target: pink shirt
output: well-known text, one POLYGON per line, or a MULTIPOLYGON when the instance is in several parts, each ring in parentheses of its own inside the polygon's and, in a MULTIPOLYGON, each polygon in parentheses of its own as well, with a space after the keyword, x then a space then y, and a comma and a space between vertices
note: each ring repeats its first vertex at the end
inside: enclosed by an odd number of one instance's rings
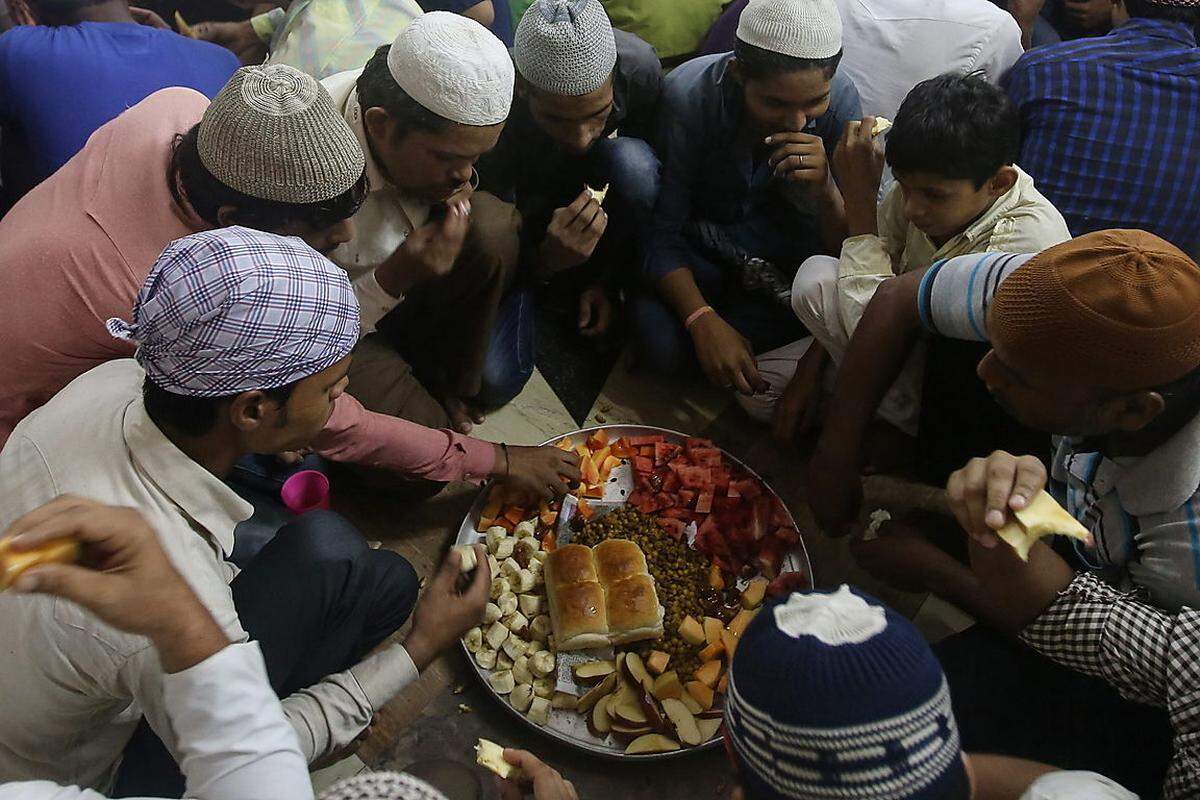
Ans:
MULTIPOLYGON (((193 89, 171 88, 156 92, 97 130, 81 151, 52 176, 28 193, 0 222, 0 266, 4 284, 0 296, 0 447, 18 422, 78 376, 105 361, 132 356, 134 347, 107 334, 104 323, 109 317, 129 318, 136 295, 154 262, 169 242, 207 227, 174 203, 166 178, 173 140, 199 122, 209 100, 193 89)), ((487 476, 493 468, 496 446, 452 432, 429 429, 404 420, 367 411, 353 397, 342 396, 315 450, 333 460, 368 464, 438 481, 487 476)))

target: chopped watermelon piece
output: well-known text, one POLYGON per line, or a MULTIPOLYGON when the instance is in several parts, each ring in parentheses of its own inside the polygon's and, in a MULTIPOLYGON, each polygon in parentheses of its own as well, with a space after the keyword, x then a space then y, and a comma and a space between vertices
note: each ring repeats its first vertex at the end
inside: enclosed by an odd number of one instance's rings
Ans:
POLYGON ((652 472, 654 468, 654 464, 649 458, 642 456, 638 456, 634 458, 634 467, 637 472, 642 473, 648 473, 652 472))
POLYGON ((678 491, 681 485, 681 481, 677 473, 671 471, 663 478, 662 487, 663 491, 670 492, 674 492, 678 491))
POLYGON ((727 497, 732 499, 736 499, 741 498, 741 494, 737 487, 735 483, 731 481, 728 488, 727 493, 727 497))
POLYGON ((761 574, 769 579, 773 579, 779 575, 786 546, 781 540, 772 537, 766 539, 762 544, 754 560, 754 564, 759 570, 761 574))
POLYGON ((771 525, 778 528, 783 527, 793 527, 793 521, 786 508, 777 497, 773 499, 771 513, 771 525))
POLYGON ((708 513, 712 510, 713 495, 713 491, 702 491, 696 499, 695 510, 698 513, 708 513))
POLYGON ((698 492, 695 490, 680 488, 677 493, 677 496, 681 505, 690 507, 697 496, 698 492))
POLYGON ((705 490, 711 490, 713 487, 713 482, 711 469, 707 467, 680 467, 677 471, 681 482, 684 487, 692 489, 705 490))
POLYGON ((710 449, 715 448, 715 444, 710 440, 705 438, 689 437, 685 441, 685 447, 689 452, 697 448, 710 449))
POLYGON ((639 455, 649 458, 653 458, 654 454, 654 449, 653 445, 646 445, 638 448, 639 455))
POLYGON ((763 494, 763 490, 761 484, 756 480, 752 478, 744 478, 746 479, 730 480, 729 485, 731 490, 736 488, 737 492, 743 497, 749 499, 753 499, 763 494))
POLYGON ((696 448, 688 451, 688 457, 694 465, 703 466, 722 467, 722 454, 720 450, 711 448, 696 448))
POLYGON ((802 591, 809 588, 809 580, 803 572, 787 572, 781 574, 769 583, 766 592, 767 596, 774 598, 788 595, 795 591, 802 591))
POLYGON ((677 541, 683 538, 687 523, 682 520, 669 517, 658 517, 655 522, 668 534, 677 541))
POLYGON ((615 442, 611 447, 611 455, 620 458, 626 459, 631 458, 638 454, 637 449, 629 445, 623 437, 615 442))
POLYGON ((639 447, 649 445, 653 445, 660 442, 665 442, 665 435, 659 434, 652 435, 632 436, 627 439, 630 445, 639 447))
POLYGON ((691 521, 694 516, 693 512, 685 508, 676 505, 662 510, 660 516, 668 518, 680 519, 686 521, 691 521))
POLYGON ((800 536, 797 530, 791 527, 780 527, 775 529, 772 535, 773 537, 782 541, 786 544, 794 546, 800 542, 800 536))
POLYGON ((672 508, 676 503, 675 499, 671 494, 664 492, 660 492, 655 494, 654 498, 656 503, 660 509, 672 508))

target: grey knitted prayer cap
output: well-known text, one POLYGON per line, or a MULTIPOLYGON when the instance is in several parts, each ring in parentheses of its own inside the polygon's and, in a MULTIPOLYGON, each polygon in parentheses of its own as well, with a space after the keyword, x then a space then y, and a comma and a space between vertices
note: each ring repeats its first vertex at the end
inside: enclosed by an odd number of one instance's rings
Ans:
POLYGON ((524 79, 537 88, 557 95, 580 96, 599 89, 611 75, 617 59, 615 39, 610 21, 599 0, 536 0, 523 15, 515 34, 514 59, 518 70, 524 79))
POLYGON ((247 66, 237 71, 204 112, 197 137, 199 158, 212 175, 230 188, 254 198, 296 204, 316 203, 334 198, 349 190, 362 176, 365 163, 360 144, 323 86, 310 76, 287 65, 247 66))
POLYGON ((446 796, 426 783, 407 774, 394 772, 368 772, 342 781, 320 794, 319 800, 446 800, 446 796))

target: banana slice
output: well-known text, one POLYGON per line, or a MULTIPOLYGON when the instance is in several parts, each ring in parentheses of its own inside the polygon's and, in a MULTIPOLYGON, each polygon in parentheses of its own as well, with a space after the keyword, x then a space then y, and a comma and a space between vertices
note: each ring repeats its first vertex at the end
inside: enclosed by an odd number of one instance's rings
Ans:
POLYGON ((1014 520, 1009 522, 996 532, 999 538, 1012 546, 1022 560, 1027 561, 1029 552, 1036 541, 1042 537, 1058 534, 1085 541, 1090 533, 1079 522, 1057 503, 1053 497, 1043 490, 1036 495, 1022 510, 1012 512, 1014 520))
POLYGON ((589 194, 589 196, 599 204, 602 206, 608 193, 610 184, 606 183, 603 188, 598 190, 585 184, 585 189, 589 194))

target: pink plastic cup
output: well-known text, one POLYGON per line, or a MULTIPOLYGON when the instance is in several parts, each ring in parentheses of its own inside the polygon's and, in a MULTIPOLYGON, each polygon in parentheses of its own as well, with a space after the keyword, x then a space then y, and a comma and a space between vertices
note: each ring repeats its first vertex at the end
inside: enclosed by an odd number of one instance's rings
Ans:
POLYGON ((281 487, 280 496, 283 503, 292 512, 298 515, 314 510, 330 508, 330 483, 326 475, 316 470, 302 470, 289 477, 281 487))

